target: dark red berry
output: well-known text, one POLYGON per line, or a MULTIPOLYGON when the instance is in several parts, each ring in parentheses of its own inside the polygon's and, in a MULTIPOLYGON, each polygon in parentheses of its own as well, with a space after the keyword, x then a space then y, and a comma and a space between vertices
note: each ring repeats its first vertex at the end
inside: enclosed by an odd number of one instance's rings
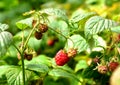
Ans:
POLYGON ((107 66, 105 65, 99 65, 98 68, 98 72, 102 74, 106 74, 108 70, 107 66))
POLYGON ((53 46, 55 43, 56 42, 52 39, 48 39, 47 42, 48 47, 49 46, 53 46))
POLYGON ((77 53, 77 49, 71 48, 70 48, 67 53, 68 53, 68 56, 71 57, 75 56, 77 53))
POLYGON ((30 60, 32 60, 33 56, 33 54, 26 54, 25 57, 25 59, 30 60))
POLYGON ((113 71, 119 66, 119 63, 117 62, 110 62, 108 66, 110 71, 114 72, 113 71))
POLYGON ((68 55, 64 50, 60 50, 60 52, 59 50, 55 56, 55 61, 58 66, 62 66, 67 63, 70 59, 68 56, 68 55))
POLYGON ((40 40, 42 37, 42 33, 40 32, 35 31, 34 35, 36 39, 40 40))
POLYGON ((93 60, 93 62, 97 64, 98 63, 100 62, 100 59, 97 57, 96 56, 93 60))
POLYGON ((40 32, 43 33, 47 31, 48 30, 48 26, 45 24, 40 24, 39 27, 40 32))

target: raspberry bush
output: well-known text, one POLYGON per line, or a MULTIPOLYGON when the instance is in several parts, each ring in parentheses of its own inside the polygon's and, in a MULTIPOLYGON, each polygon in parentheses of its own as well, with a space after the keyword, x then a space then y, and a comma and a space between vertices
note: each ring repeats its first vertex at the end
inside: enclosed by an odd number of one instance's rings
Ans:
MULTIPOLYGON (((120 83, 116 81, 119 77, 115 74, 120 74, 119 70, 120 56, 120 33, 119 10, 120 12, 119 5, 119 1, 109 0, 109 4, 107 0, 62 0, 58 1, 54 0, 46 1, 47 0, 34 1, 30 0, 30 2, 15 0, 21 3, 26 5, 21 7, 27 8, 22 11, 20 11, 24 8, 19 9, 19 13, 21 17, 15 16, 18 9, 14 12, 12 16, 8 16, 10 12, 7 12, 8 19, 3 16, 1 12, 0 17, 0 62, 0 85, 63 85, 67 84, 72 85, 113 85, 117 82, 116 84, 119 85, 120 83), (15 17, 15 21, 12 22, 13 17, 15 17), (30 11, 27 10, 28 7, 30 11), (14 26, 12 26, 14 22, 14 26), (23 12, 23 17, 22 15, 23 12)), ((14 1, 13 7, 17 5, 14 1)), ((7 8, 5 9, 1 8, 4 10, 8 10, 7 8)), ((12 5, 9 6, 12 7, 12 5)))

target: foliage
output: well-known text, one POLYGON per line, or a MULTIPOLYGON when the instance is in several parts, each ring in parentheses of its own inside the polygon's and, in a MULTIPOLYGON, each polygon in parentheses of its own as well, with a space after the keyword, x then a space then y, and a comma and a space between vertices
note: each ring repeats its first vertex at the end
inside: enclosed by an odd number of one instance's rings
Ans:
POLYGON ((41 0, 39 1, 35 0, 31 0, 28 2, 24 0, 13 0, 11 5, 9 0, 0 0, 0 11, 2 12, 0 15, 0 74, 0 85, 49 85, 62 85, 66 84, 73 85, 109 85, 110 77, 111 79, 112 72, 108 69, 106 73, 98 72, 99 65, 106 65, 108 68, 110 62, 120 62, 120 49, 119 45, 120 41, 120 31, 119 16, 120 18, 119 11, 120 11, 119 7, 119 0, 108 0, 110 1, 104 0, 58 0, 60 1, 54 0, 41 0), (57 66, 54 57, 60 49, 64 49, 66 53, 69 53, 69 49, 75 49, 77 54, 71 57, 68 63, 63 66, 57 66), (49 46, 48 41, 49 39, 53 40, 53 44, 49 46), (95 57, 100 61, 94 61, 95 57), (40 37, 39 39, 34 36, 40 37), (38 35, 35 34, 37 31, 38 35), (42 30, 47 30, 45 31, 40 31, 42 30), (8 6, 4 5, 8 4, 8 6))

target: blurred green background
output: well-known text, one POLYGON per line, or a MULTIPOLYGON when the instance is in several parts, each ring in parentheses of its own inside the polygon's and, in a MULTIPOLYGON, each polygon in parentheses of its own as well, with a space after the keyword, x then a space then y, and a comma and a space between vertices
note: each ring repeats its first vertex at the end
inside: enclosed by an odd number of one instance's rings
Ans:
POLYGON ((9 31, 13 33, 14 34, 18 31, 20 30, 16 29, 15 22, 18 21, 24 17, 25 16, 22 16, 23 13, 31 10, 39 10, 45 8, 51 7, 58 8, 63 8, 67 10, 68 14, 69 14, 73 11, 79 8, 87 9, 91 9, 92 8, 88 6, 96 6, 97 4, 97 7, 101 7, 101 5, 109 6, 109 7, 113 5, 114 3, 118 3, 120 1, 118 0, 0 0, 0 21, 1 23, 5 23, 10 25, 10 27, 9 31))

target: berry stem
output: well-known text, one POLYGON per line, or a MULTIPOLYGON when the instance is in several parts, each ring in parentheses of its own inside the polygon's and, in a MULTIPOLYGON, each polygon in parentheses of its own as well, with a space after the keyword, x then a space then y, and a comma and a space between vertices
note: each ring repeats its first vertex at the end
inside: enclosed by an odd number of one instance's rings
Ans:
POLYGON ((72 41, 73 45, 74 44, 73 40, 68 37, 67 37, 61 33, 57 31, 50 27, 49 26, 50 29, 64 37, 66 40, 68 39, 72 41))
POLYGON ((32 34, 36 27, 39 23, 36 23, 35 25, 28 36, 26 40, 23 48, 23 53, 25 51, 27 44, 32 34))

